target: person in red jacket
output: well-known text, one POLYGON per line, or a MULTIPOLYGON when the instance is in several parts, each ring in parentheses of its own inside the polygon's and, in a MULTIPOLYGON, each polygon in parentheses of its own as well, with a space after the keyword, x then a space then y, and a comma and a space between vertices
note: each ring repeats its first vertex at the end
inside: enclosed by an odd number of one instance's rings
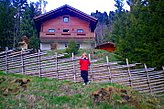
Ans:
POLYGON ((90 64, 90 62, 88 58, 86 53, 83 53, 81 59, 79 61, 81 73, 81 77, 83 78, 84 82, 83 86, 84 85, 85 85, 89 84, 88 75, 88 68, 90 64))

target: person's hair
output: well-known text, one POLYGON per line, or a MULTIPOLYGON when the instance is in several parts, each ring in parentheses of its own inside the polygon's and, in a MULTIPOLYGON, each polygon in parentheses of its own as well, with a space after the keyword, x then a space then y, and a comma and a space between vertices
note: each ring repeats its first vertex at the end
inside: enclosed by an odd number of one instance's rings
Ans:
POLYGON ((83 52, 85 53, 81 54, 87 56, 87 53, 83 52))
POLYGON ((87 57, 87 53, 84 52, 82 55, 82 57, 85 56, 87 57))

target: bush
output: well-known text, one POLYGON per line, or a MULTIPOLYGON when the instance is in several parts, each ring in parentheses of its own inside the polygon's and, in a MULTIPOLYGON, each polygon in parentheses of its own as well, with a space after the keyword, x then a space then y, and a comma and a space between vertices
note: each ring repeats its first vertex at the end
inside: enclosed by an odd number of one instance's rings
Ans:
POLYGON ((68 45, 68 49, 67 47, 65 51, 66 52, 70 55, 71 55, 71 53, 77 54, 79 49, 77 46, 76 42, 74 41, 70 41, 68 45))
POLYGON ((37 36, 32 36, 30 39, 29 48, 33 48, 34 50, 38 50, 39 48, 39 40, 37 36))

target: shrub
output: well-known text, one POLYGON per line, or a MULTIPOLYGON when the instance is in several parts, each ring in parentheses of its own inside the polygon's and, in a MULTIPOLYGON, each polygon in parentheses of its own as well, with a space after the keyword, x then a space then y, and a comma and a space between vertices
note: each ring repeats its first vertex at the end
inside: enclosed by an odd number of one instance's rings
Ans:
POLYGON ((29 48, 33 48, 35 51, 39 49, 39 40, 37 36, 32 36, 30 39, 29 48))
POLYGON ((69 54, 71 55, 71 53, 77 54, 79 49, 77 46, 76 42, 72 40, 72 41, 69 42, 68 47, 68 49, 67 47, 65 51, 69 54))

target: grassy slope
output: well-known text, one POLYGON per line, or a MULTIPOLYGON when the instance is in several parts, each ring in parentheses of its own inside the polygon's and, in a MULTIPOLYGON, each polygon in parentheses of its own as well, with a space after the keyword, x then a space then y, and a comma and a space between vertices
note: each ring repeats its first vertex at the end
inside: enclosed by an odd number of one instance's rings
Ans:
POLYGON ((73 109, 71 108, 80 109, 78 108, 85 109, 87 108, 92 109, 108 109, 112 108, 117 109, 133 109, 138 108, 145 109, 162 108, 162 104, 160 103, 158 99, 144 95, 142 95, 136 92, 133 92, 132 89, 118 85, 114 84, 104 83, 93 83, 89 85, 85 86, 82 85, 82 83, 75 83, 67 81, 59 81, 54 79, 50 79, 35 77, 26 76, 13 74, 5 74, 1 72, 0 73, 0 109, 25 109, 23 108, 32 109, 30 108, 36 109, 40 108, 41 109, 49 108, 50 109, 73 109), (99 102, 94 102, 93 92, 95 91, 95 93, 103 87, 111 87, 114 89, 111 97, 110 101, 106 99, 105 100, 101 98, 101 94, 99 99, 96 100, 99 102), (121 97, 120 90, 128 90, 129 96, 134 99, 130 102, 124 102, 123 98, 121 97), (20 86, 20 80, 27 81, 28 78, 31 81, 26 84, 22 84, 24 85, 20 86))
MULTIPOLYGON (((92 54, 92 57, 90 58, 96 58, 96 59, 100 58, 104 58, 104 60, 106 60, 106 56, 110 57, 109 58, 109 61, 119 61, 117 60, 122 58, 120 57, 114 53, 108 52, 104 50, 92 49, 80 49, 79 51, 78 49, 78 54, 75 55, 77 56, 81 56, 82 54, 82 53, 86 52, 88 54, 92 54)), ((61 53, 65 53, 65 50, 53 50, 55 51, 50 51, 46 52, 49 53, 46 55, 55 55, 55 52, 63 54, 61 53)))

